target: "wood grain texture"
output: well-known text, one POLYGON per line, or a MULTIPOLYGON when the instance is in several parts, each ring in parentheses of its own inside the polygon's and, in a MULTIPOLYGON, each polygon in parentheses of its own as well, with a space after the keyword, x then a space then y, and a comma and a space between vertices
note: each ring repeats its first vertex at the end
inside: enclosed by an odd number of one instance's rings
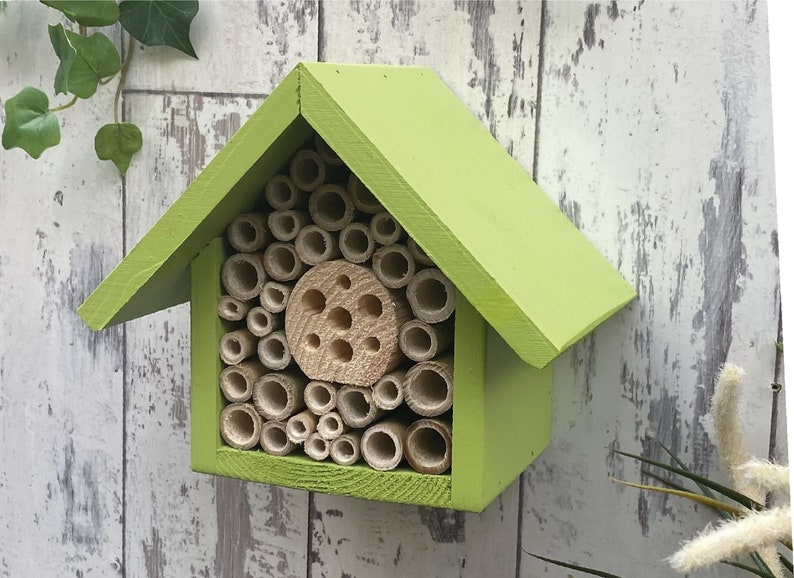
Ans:
MULTIPOLYGON (((431 66, 529 173, 533 167, 535 83, 538 52, 540 3, 490 2, 446 3, 442 2, 328 2, 323 4, 321 59, 334 62, 369 62, 431 66)), ((518 483, 514 483, 484 513, 477 515, 443 510, 378 504, 315 494, 311 522, 312 542, 310 575, 315 576, 431 575, 502 576, 515 574, 518 497, 518 483)))
MULTIPOLYGON (((75 306, 121 257, 121 187, 113 167, 88 155, 71 154, 92 145, 93 135, 112 109, 112 90, 101 91, 92 102, 63 114, 62 142, 58 149, 46 151, 37 162, 18 149, 0 152, 0 382, 0 576, 116 576, 122 567, 123 469, 122 438, 122 334, 119 328, 102 334, 91 333, 75 314, 75 306)), ((38 3, 13 3, 0 12, 0 76, 3 80, 0 92, 0 107, 26 85, 38 86, 51 95, 54 66, 46 31, 47 23, 61 22, 56 13, 38 3)), ((66 97, 51 98, 51 103, 66 103, 66 97)))
MULTIPOLYGON (((778 301, 770 105, 765 5, 758 3, 546 3, 537 170, 538 182, 635 286, 640 299, 555 363, 552 447, 526 472, 522 544, 528 550, 631 576, 642 566, 645 574, 664 575, 670 572, 662 559, 714 516, 675 500, 611 485, 606 476, 640 480, 637 464, 610 456, 605 448, 664 455, 649 439, 659 439, 702 473, 715 473, 717 463, 706 413, 716 371, 726 359, 743 365, 749 373, 743 408, 751 452, 765 456, 768 442, 778 320, 778 301), (597 530, 609 518, 611 532, 597 530), (614 556, 614 544, 620 543, 623 556, 614 556)), ((531 577, 545 571, 547 565, 523 556, 520 574, 531 577)), ((735 575, 723 568, 719 575, 735 575)))
MULTIPOLYGON (((127 567, 130 575, 157 576, 180 576, 189 568, 191 574, 213 576, 266 575, 301 575, 305 566, 305 545, 306 493, 265 486, 253 487, 239 480, 219 480, 190 472, 189 413, 190 349, 188 313, 186 305, 150 316, 127 325, 128 400, 127 405, 127 567), (267 519, 280 521, 272 527, 262 527, 267 519)), ((245 98, 131 94, 126 97, 127 113, 140 124, 148 147, 142 151, 140 162, 131 167, 127 177, 127 246, 144 234, 261 102, 245 98)))

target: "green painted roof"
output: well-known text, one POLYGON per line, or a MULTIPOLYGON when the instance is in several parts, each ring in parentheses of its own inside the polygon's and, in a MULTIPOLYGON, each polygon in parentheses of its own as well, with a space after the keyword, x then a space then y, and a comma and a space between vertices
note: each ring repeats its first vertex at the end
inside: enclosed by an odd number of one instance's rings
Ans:
POLYGON ((634 291, 432 71, 424 68, 313 63, 297 66, 149 232, 80 307, 80 315, 93 330, 125 321, 189 300, 189 263, 212 238, 221 234, 234 215, 261 203, 263 185, 316 130, 388 209, 485 318, 526 362, 541 368, 636 296, 634 291))

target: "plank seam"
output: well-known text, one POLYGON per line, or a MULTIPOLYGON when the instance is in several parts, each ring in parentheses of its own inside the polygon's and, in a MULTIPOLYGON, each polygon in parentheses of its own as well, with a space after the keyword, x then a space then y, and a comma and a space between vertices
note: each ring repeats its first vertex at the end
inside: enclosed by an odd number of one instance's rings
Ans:
POLYGON ((138 94, 143 95, 168 96, 199 96, 209 98, 241 98, 264 99, 268 97, 269 93, 251 92, 232 92, 210 91, 169 90, 163 89, 137 88, 125 88, 121 91, 123 95, 134 95, 138 94))
MULTIPOLYGON (((127 578, 127 521, 126 517, 127 505, 127 443, 128 399, 127 390, 129 374, 128 369, 128 346, 127 323, 122 323, 122 336, 122 442, 121 521, 121 572, 122 578, 127 578)), ((126 176, 122 174, 121 179, 122 257, 127 256, 127 199, 126 176)), ((124 91, 121 93, 121 116, 122 122, 126 122, 128 116, 127 107, 124 91)), ((121 47, 123 60, 129 56, 125 54, 127 43, 124 39, 126 34, 122 33, 121 47)))

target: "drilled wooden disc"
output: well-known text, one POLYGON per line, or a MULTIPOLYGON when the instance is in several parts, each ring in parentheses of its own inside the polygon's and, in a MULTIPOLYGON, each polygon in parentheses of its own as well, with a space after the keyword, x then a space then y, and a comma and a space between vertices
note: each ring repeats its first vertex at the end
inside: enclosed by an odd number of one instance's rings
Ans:
POLYGON ((288 343, 295 359, 303 372, 312 379, 363 386, 371 386, 386 373, 396 367, 402 359, 398 344, 399 328, 409 314, 407 304, 383 286, 369 269, 340 260, 317 265, 304 275, 295 286, 287 305, 285 326, 288 343))

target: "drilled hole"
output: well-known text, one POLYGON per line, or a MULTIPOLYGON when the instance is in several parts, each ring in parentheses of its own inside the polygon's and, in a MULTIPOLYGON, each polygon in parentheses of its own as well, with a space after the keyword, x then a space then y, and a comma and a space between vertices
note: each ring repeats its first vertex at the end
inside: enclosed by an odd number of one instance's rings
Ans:
POLYGON ((376 337, 372 336, 363 340, 361 345, 365 352, 371 354, 377 353, 380 349, 381 345, 379 340, 376 337))
POLYGON ((336 280, 337 285, 343 289, 346 290, 350 289, 352 285, 351 280, 347 275, 342 274, 337 277, 336 280))
POLYGON ((345 363, 349 362, 352 358, 353 352, 351 345, 345 340, 336 340, 331 342, 329 349, 331 356, 336 360, 345 363))
POLYGON ((341 307, 335 307, 328 312, 327 320, 330 326, 337 330, 345 330, 350 329, 352 322, 352 318, 349 312, 345 309, 341 307))
POLYGON ((383 312, 383 307, 379 298, 374 295, 366 294, 359 298, 357 306, 357 310, 367 316, 373 318, 377 318, 381 316, 383 312))
POLYGON ((306 336, 305 341, 307 346, 312 349, 317 349, 320 345, 320 337, 316 334, 313 333, 306 336))
POLYGON ((326 297, 322 292, 316 289, 309 289, 304 294, 301 299, 302 306, 305 312, 313 315, 321 313, 325 309, 326 303, 326 297))

